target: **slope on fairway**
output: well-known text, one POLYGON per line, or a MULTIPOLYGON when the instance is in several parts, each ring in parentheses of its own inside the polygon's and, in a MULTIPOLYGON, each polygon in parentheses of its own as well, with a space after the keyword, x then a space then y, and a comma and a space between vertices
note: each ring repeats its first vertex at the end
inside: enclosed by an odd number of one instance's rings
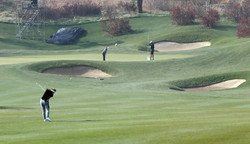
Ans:
POLYGON ((92 67, 86 66, 75 66, 71 67, 67 67, 51 68, 46 70, 42 73, 56 74, 63 75, 68 75, 84 77, 95 77, 93 78, 102 77, 110 77, 113 75, 110 75, 98 69, 92 67))

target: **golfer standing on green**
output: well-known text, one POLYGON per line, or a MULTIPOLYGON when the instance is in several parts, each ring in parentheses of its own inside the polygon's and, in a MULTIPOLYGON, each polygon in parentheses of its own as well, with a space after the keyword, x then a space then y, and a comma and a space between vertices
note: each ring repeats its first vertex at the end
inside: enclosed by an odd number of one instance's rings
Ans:
POLYGON ((106 59, 106 54, 109 49, 109 47, 106 47, 102 52, 103 57, 103 61, 107 60, 106 59))
POLYGON ((49 113, 50 108, 49 103, 49 99, 55 95, 56 93, 56 89, 54 88, 50 88, 52 89, 46 89, 46 90, 41 98, 40 103, 41 106, 43 111, 42 112, 44 120, 45 121, 51 121, 49 117, 50 111, 49 113))

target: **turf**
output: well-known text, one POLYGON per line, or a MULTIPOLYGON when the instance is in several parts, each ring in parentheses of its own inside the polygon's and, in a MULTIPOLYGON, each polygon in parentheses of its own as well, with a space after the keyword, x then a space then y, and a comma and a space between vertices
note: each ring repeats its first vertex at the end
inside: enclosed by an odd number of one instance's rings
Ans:
MULTIPOLYGON (((250 118, 249 114, 250 72, 248 65, 250 61, 250 38, 237 39, 236 34, 236 24, 222 18, 221 23, 214 29, 207 29, 197 24, 188 26, 173 26, 168 16, 143 17, 131 18, 131 25, 134 32, 125 36, 111 37, 101 30, 101 26, 99 22, 77 25, 87 30, 88 34, 75 45, 60 46, 43 43, 35 40, 19 40, 15 38, 15 24, 0 23, 0 82, 0 116, 0 143, 16 143, 20 144, 33 143, 51 143, 55 144, 72 143, 101 144, 166 144, 246 144, 250 143, 249 122, 250 118), (160 41, 192 42, 199 41, 212 41, 212 46, 195 50, 178 52, 156 53, 155 61, 147 61, 147 40, 160 41), (98 78, 87 78, 46 74, 40 73, 46 69, 52 67, 69 66, 74 65, 89 65, 100 69, 113 75, 113 77, 102 80, 98 78), (174 91, 183 87, 201 86, 234 78, 247 79, 246 83, 235 89, 215 91, 197 92, 174 91), (56 87, 58 92, 50 101, 52 122, 43 122, 39 100, 43 92, 36 84, 37 82, 47 88, 56 87), (101 51, 105 46, 110 46, 106 62, 101 61, 101 51), (118 47, 113 46, 118 41, 118 47)), ((59 28, 69 26, 46 26, 46 38, 59 28)))

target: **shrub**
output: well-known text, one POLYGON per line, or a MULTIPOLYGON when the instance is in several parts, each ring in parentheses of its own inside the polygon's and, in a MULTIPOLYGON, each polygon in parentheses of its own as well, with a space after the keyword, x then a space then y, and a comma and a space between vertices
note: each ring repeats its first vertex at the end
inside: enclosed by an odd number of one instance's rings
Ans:
POLYGON ((118 7, 116 6, 107 6, 103 8, 103 10, 102 14, 107 17, 111 17, 109 16, 114 17, 116 17, 114 16, 119 14, 118 10, 117 12, 118 7))
POLYGON ((132 12, 136 12, 137 9, 136 4, 134 0, 130 1, 132 2, 125 2, 121 1, 118 3, 118 7, 121 9, 122 9, 127 12, 131 13, 132 12))
POLYGON ((81 16, 97 15, 101 14, 101 7, 93 3, 87 3, 83 4, 76 4, 72 5, 73 13, 74 15, 81 16))
POLYGON ((0 0, 0 12, 2 12, 7 10, 11 8, 15 9, 15 1, 4 0, 0 0))
POLYGON ((250 17, 248 17, 248 19, 244 17, 243 16, 240 22, 237 27, 238 33, 237 31, 237 36, 240 37, 246 37, 250 36, 250 17))
POLYGON ((210 10, 209 9, 207 13, 202 19, 202 24, 207 27, 213 28, 214 27, 217 22, 218 24, 219 19, 220 21, 220 16, 217 10, 211 9, 210 10))
POLYGON ((153 0, 152 5, 151 7, 155 6, 155 8, 157 8, 162 11, 170 11, 171 9, 171 5, 169 0, 156 0, 158 1, 154 1, 153 0))
POLYGON ((242 16, 242 8, 240 4, 241 3, 234 2, 232 4, 231 2, 225 12, 228 18, 236 22, 240 22, 240 20, 242 16))
POLYGON ((59 13, 55 13, 55 9, 48 7, 47 6, 45 11, 46 13, 46 19, 51 20, 55 20, 60 18, 60 14, 59 13))
POLYGON ((182 5, 182 6, 173 7, 171 10, 170 15, 171 13, 171 18, 173 22, 179 25, 185 25, 192 24, 194 22, 195 18, 195 13, 194 9, 190 6, 186 5, 182 5))
POLYGON ((242 3, 243 16, 247 18, 248 17, 250 17, 250 0, 243 0, 242 3))
POLYGON ((125 18, 116 18, 111 16, 107 17, 109 18, 108 24, 106 20, 101 21, 103 31, 105 31, 109 33, 110 35, 114 36, 118 36, 127 34, 132 31, 132 30, 129 24, 129 19, 125 18))
POLYGON ((226 14, 228 18, 233 20, 239 23, 242 17, 250 17, 250 0, 243 0, 241 4, 236 2, 230 3, 226 11, 226 14))
POLYGON ((101 6, 98 5, 89 1, 86 1, 82 3, 79 3, 65 4, 59 7, 54 7, 56 8, 50 7, 46 7, 46 19, 53 20, 59 19, 62 18, 71 18, 77 16, 82 16, 97 15, 101 14, 101 6))
POLYGON ((102 26, 102 30, 108 32, 107 28, 108 30, 107 20, 101 20, 100 22, 102 26))

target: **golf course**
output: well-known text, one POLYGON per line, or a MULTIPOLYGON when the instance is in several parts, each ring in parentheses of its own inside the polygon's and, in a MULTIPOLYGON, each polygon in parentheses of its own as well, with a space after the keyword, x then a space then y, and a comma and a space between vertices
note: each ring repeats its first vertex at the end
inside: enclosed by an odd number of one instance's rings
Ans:
POLYGON ((133 31, 128 34, 120 36, 111 36, 103 30, 100 22, 95 20, 89 22, 76 24, 52 24, 46 25, 46 40, 61 27, 80 27, 87 31, 86 35, 80 38, 78 42, 70 45, 54 45, 38 40, 22 39, 16 38, 15 23, 0 22, 0 140, 0 144, 133 144, 250 144, 250 38, 237 38, 237 24, 222 16, 218 25, 214 29, 203 27, 197 20, 193 25, 182 26, 174 25, 168 14, 139 14, 130 18, 130 25, 133 31), (72 68, 75 67, 91 67, 106 73, 109 77, 96 76, 90 77, 75 75, 45 73, 46 70, 57 68, 72 68), (56 88, 57 92, 50 100, 50 116, 51 122, 43 122, 42 111, 39 101, 44 92, 40 86, 44 88, 56 88), (168 42, 181 44, 185 43, 210 42, 205 47, 183 50, 157 51, 157 43, 168 42), (231 80, 244 80, 240 84, 231 88, 215 90, 189 91, 185 89, 202 87, 224 82, 231 80), (147 59, 150 54, 148 45, 151 40, 155 43, 156 49, 153 61, 147 59), (109 47, 106 57, 106 61, 102 61, 102 51, 105 47, 109 47))

